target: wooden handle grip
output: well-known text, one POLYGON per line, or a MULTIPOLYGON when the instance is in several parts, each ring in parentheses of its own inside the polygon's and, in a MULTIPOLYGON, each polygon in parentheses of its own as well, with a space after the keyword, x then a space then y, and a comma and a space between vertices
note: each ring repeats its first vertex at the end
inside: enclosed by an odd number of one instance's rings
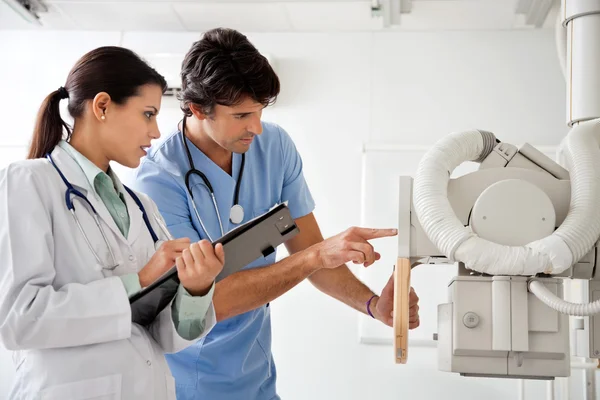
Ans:
POLYGON ((395 286, 394 297, 394 315, 393 320, 395 357, 397 363, 406 364, 408 356, 409 309, 410 277, 411 268, 409 259, 403 258, 398 258, 397 264, 394 273, 395 286))

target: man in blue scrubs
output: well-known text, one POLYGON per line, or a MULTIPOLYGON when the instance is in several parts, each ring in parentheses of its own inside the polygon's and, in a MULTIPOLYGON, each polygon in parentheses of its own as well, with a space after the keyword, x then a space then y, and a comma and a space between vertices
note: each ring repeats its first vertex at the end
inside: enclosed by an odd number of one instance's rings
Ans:
MULTIPOLYGON (((275 205, 286 202, 300 230, 298 235, 286 243, 290 256, 276 263, 274 253, 251 264, 216 284, 213 299, 218 323, 209 335, 184 351, 167 356, 177 387, 177 399, 184 400, 279 400, 276 390, 276 370, 271 352, 271 327, 269 303, 307 278, 321 291, 388 325, 392 325, 393 279, 389 280, 380 297, 376 296, 350 272, 345 263, 351 261, 369 266, 380 257, 367 240, 396 234, 396 230, 353 228, 324 241, 312 212, 315 204, 303 175, 301 158, 288 134, 280 126, 261 121, 262 110, 274 101, 279 92, 279 80, 267 61, 241 33, 227 29, 216 29, 206 33, 201 40, 193 44, 182 65, 181 106, 185 116, 177 130, 152 148, 137 171, 135 189, 145 192, 155 201, 174 236, 213 240, 242 223, 266 212, 275 205), (192 165, 204 175, 194 174, 189 177, 190 193, 186 187, 185 178, 192 165), (243 208, 243 219, 240 214, 237 204, 243 208)), ((410 329, 419 325, 417 296, 411 291, 410 329)))

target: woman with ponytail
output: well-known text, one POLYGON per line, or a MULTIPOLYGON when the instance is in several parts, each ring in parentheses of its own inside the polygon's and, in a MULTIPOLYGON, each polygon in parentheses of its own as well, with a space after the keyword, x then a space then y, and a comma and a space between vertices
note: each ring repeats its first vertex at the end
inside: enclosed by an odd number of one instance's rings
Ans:
POLYGON ((188 239, 171 240, 154 203, 146 196, 127 189, 110 168, 111 160, 132 169, 138 166, 152 140, 160 136, 156 119, 166 84, 164 78, 131 51, 117 47, 101 47, 83 56, 72 69, 65 84, 45 98, 38 114, 27 160, 15 162, 0 172, 0 344, 14 352, 16 378, 9 399, 175 399, 174 383, 163 354, 179 351, 207 334, 215 323, 212 296, 215 278, 224 266, 223 246, 212 247, 208 242, 190 243, 188 239), (129 297, 156 280, 173 265, 177 266, 180 285, 174 300, 150 323, 142 325, 132 321, 129 297), (68 111, 74 121, 72 128, 61 118, 60 101, 68 101, 68 111))

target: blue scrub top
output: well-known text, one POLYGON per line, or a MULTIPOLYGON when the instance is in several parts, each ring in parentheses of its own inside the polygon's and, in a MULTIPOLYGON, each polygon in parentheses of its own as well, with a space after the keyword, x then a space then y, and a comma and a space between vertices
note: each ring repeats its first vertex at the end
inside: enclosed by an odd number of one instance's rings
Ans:
MULTIPOLYGON (((177 386, 177 399, 182 400, 268 400, 279 399, 276 390, 276 370, 271 351, 271 329, 269 304, 218 323, 206 337, 179 353, 166 355, 177 386)), ((288 134, 277 125, 263 122, 263 133, 255 137, 247 153, 238 202, 244 207, 244 222, 266 212, 275 205, 286 202, 294 219, 312 213, 315 204, 303 175, 302 160, 288 134)), ((189 237, 192 242, 208 238, 196 217, 192 207, 192 199, 186 189, 184 178, 190 167, 182 140, 181 132, 177 131, 164 138, 159 145, 153 147, 136 172, 134 189, 148 194, 157 205, 174 237, 189 237)), ((213 187, 225 232, 237 227, 229 219, 241 161, 241 154, 233 154, 232 177, 225 172, 188 140, 188 144, 196 168, 205 174, 213 187)), ((192 175, 191 186, 198 211, 212 238, 217 239, 221 234, 216 213, 208 191, 199 177, 192 175)), ((245 269, 274 264, 276 252, 247 265, 245 269)))

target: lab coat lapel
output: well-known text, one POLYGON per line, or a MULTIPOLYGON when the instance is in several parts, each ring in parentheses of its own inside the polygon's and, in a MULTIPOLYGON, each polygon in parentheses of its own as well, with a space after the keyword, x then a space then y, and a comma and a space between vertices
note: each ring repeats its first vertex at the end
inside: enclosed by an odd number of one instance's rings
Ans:
MULTIPOLYGON (((96 211, 101 221, 112 230, 116 237, 123 242, 127 243, 126 239, 122 234, 104 204, 91 187, 83 171, 76 161, 71 158, 64 150, 57 146, 52 153, 53 160, 66 178, 76 189, 81 191, 92 205, 96 211)), ((75 200, 75 208, 82 207, 88 207, 83 202, 75 200)))
MULTIPOLYGON (((129 233, 128 231, 127 241, 131 246, 138 237, 145 223, 143 220, 143 215, 139 207, 131 196, 127 192, 125 195, 127 209, 129 214, 130 222, 129 233)), ((149 220, 152 221, 153 215, 148 215, 149 220)))
POLYGON ((51 155, 54 162, 59 169, 72 186, 86 196, 91 189, 83 171, 74 159, 70 157, 71 156, 57 145, 51 154, 51 155))

